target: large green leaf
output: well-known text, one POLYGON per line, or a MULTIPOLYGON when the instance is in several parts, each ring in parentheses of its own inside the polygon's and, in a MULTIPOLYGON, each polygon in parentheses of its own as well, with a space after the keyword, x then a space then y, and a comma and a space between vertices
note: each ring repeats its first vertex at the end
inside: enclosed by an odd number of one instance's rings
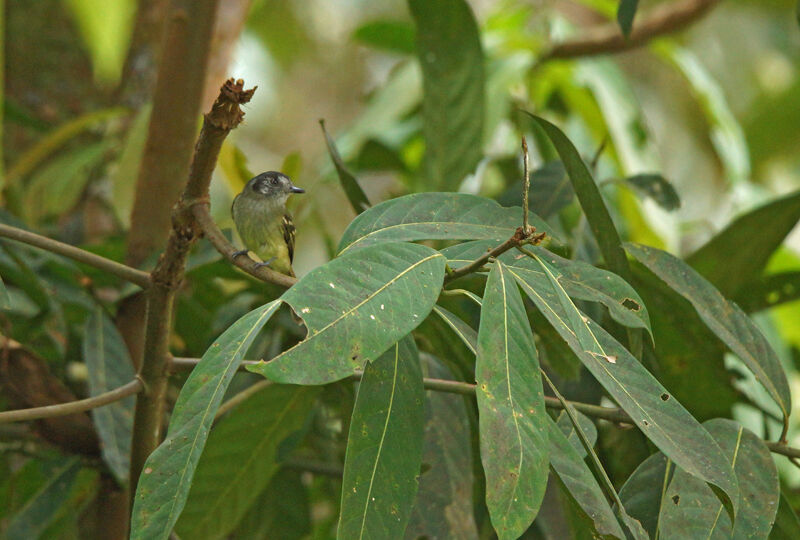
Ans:
POLYGON ((708 242, 687 258, 686 262, 717 287, 724 296, 731 298, 748 291, 742 289, 744 285, 755 280, 761 276, 769 259, 800 219, 800 192, 796 192, 764 205, 737 218, 708 242))
POLYGON ((370 203, 366 195, 360 186, 357 179, 347 170, 339 153, 335 143, 326 130, 324 121, 320 119, 320 125, 325 138, 328 151, 336 170, 342 187, 355 213, 359 214, 370 207, 370 203))
POLYGON ((780 492, 777 471, 768 448, 757 436, 733 421, 725 419, 714 419, 704 424, 720 445, 733 464, 738 480, 740 492, 739 510, 734 526, 710 488, 703 482, 678 469, 675 473, 666 492, 659 519, 660 538, 667 539, 703 538, 736 539, 766 538, 771 530, 778 508, 780 492))
POLYGON ((619 496, 628 513, 641 523, 651 538, 656 538, 659 525, 659 515, 662 505, 663 498, 675 468, 662 453, 658 452, 643 461, 629 477, 619 492, 619 496))
POLYGON ((197 467, 186 504, 175 529, 181 538, 205 539, 223 538, 231 532, 267 485, 279 467, 278 452, 285 439, 303 426, 319 392, 319 388, 271 385, 250 396, 227 415, 212 430, 197 467))
POLYGON ((378 356, 420 324, 430 312, 438 296, 444 276, 445 259, 439 253, 425 246, 403 243, 372 246, 337 258, 309 273, 281 297, 302 317, 309 331, 306 339, 268 362, 250 365, 246 368, 277 382, 297 384, 325 384, 347 377, 378 356))
MULTIPOLYGON (((411 241, 433 239, 477 240, 482 239, 501 242, 510 238, 522 223, 522 213, 520 208, 504 208, 491 199, 460 193, 417 193, 385 201, 360 214, 346 229, 339 244, 340 253, 382 242, 411 241)), ((551 229, 537 216, 530 214, 530 223, 540 232, 551 234, 551 229)))
POLYGON ((131 523, 131 539, 163 539, 168 538, 185 504, 197 464, 206 442, 211 425, 226 389, 248 349, 261 329, 281 305, 279 299, 250 312, 235 323, 209 348, 184 385, 173 410, 166 439, 148 458, 138 484, 134 502, 131 523))
POLYGON ((708 433, 683 407, 634 357, 600 326, 580 312, 572 302, 557 278, 559 272, 544 259, 533 254, 546 277, 522 267, 510 266, 509 271, 518 281, 528 296, 587 368, 616 401, 634 420, 643 433, 670 458, 692 474, 714 485, 723 491, 728 511, 734 514, 738 498, 738 491, 731 467, 719 447, 708 433))
POLYGON ((791 407, 791 395, 785 373, 776 354, 756 325, 737 305, 725 299, 718 290, 684 262, 668 253, 651 247, 631 243, 626 245, 627 250, 650 270, 691 303, 707 326, 743 361, 782 409, 784 418, 788 418, 791 407))
POLYGON ((412 509, 418 486, 417 476, 420 470, 423 446, 424 392, 419 356, 412 337, 406 337, 373 362, 367 364, 359 387, 349 433, 342 490, 341 511, 337 535, 338 539, 371 538, 377 539, 402 537, 412 509))
POLYGON ((538 360, 531 330, 520 293, 507 268, 500 261, 493 266, 486 284, 478 336, 478 348, 476 371, 481 457, 486 477, 486 502, 493 525, 500 539, 517 538, 528 528, 536 516, 543 499, 547 481, 548 467, 547 424, 549 419, 544 407, 544 400, 538 360))
POLYGON ((432 189, 455 190, 466 175, 472 173, 482 156, 482 137, 485 103, 484 59, 477 23, 466 0, 409 0, 409 8, 416 25, 417 51, 423 74, 423 128, 426 144, 425 163, 432 189))
MULTIPOLYGON (((462 540, 477 540, 478 532, 474 517, 472 496, 473 482, 470 424, 464 396, 428 390, 425 396, 425 422, 422 472, 420 476, 418 493, 405 535, 406 540, 415 540, 419 538, 443 538, 462 540)), ((424 376, 452 380, 455 375, 431 355, 421 354, 424 376)))
MULTIPOLYGON (((95 396, 114 389, 132 381, 135 377, 133 366, 126 346, 115 325, 99 306, 87 320, 83 343, 83 355, 88 371, 90 396, 95 396)), ((94 423, 102 443, 101 447, 104 460, 115 477, 122 483, 126 482, 128 476, 135 396, 130 396, 113 403, 91 410, 94 423)))
MULTIPOLYGON (((651 333, 649 315, 646 307, 636 291, 627 282, 617 275, 585 263, 563 258, 539 246, 532 246, 531 250, 559 271, 557 278, 569 296, 574 298, 601 303, 607 307, 612 318, 625 326, 644 329, 651 333)), ((494 246, 490 243, 482 240, 453 245, 440 251, 446 257, 450 266, 457 268, 470 263, 494 246)), ((546 274, 538 264, 526 256, 515 251, 510 251, 499 258, 507 264, 524 267, 529 271, 539 274, 541 278, 546 278, 546 274)))
POLYGON ((568 491, 582 510, 591 518, 596 532, 600 535, 612 535, 617 538, 624 539, 625 535, 616 518, 613 510, 591 471, 576 448, 566 437, 559 426, 553 421, 548 421, 548 435, 550 447, 550 464, 568 491))

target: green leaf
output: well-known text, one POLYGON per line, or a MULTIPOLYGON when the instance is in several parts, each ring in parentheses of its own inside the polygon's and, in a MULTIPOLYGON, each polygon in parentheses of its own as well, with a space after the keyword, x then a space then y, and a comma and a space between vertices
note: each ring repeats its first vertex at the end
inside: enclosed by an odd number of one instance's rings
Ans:
MULTIPOLYGON (((371 208, 354 219, 344 233, 339 245, 339 253, 383 242, 430 240, 476 240, 481 239, 501 242, 510 238, 522 223, 522 213, 520 208, 504 208, 491 199, 460 193, 417 193, 385 201, 371 208)), ((540 231, 552 235, 552 229, 535 215, 530 214, 530 223, 540 231)))
POLYGON ((84 471, 91 476, 87 477, 82 472, 80 458, 74 457, 64 462, 62 466, 53 471, 47 480, 9 520, 4 537, 10 540, 27 540, 40 538, 46 530, 62 516, 73 498, 86 498, 94 488, 97 475, 95 471, 84 471))
POLYGON ((800 219, 800 190, 755 209, 737 218, 709 241, 687 258, 686 262, 717 287, 724 296, 734 299, 740 292, 746 293, 743 287, 761 276, 769 259, 791 231, 800 219))
POLYGON ((651 538, 656 538, 659 524, 659 515, 662 505, 662 500, 674 472, 675 468, 661 452, 657 452, 643 461, 629 477, 619 492, 619 496, 628 513, 641 523, 651 538))
POLYGON ((730 538, 737 539, 766 538, 772 526, 778 507, 780 493, 777 470, 767 447, 758 437, 735 422, 727 419, 714 419, 704 424, 720 445, 733 464, 739 482, 740 494, 739 508, 734 527, 714 494, 706 484, 678 469, 671 481, 661 508, 660 519, 661 538, 730 538))
POLYGON ((638 5, 638 0, 620 0, 617 12, 617 20, 620 27, 626 38, 629 37, 632 29, 634 19, 638 5))
POLYGON ((774 525, 769 536, 769 540, 794 540, 800 537, 800 522, 785 494, 781 493, 780 500, 774 525))
POLYGON ((666 210, 670 211, 675 210, 681 206, 681 200, 673 185, 660 174, 650 173, 648 174, 640 174, 625 178, 623 181, 633 187, 635 191, 646 197, 650 198, 660 206, 666 210))
MULTIPOLYGON (((126 345, 113 322, 101 307, 97 307, 87 321, 83 341, 83 356, 88 372, 90 396, 95 396, 114 389, 130 382, 135 378, 135 372, 126 345)), ((136 396, 130 396, 113 403, 92 410, 92 417, 100 439, 103 458, 111 471, 121 484, 126 484, 129 472, 130 450, 136 396)))
POLYGON ((592 519, 595 530, 599 535, 612 535, 622 540, 626 537, 616 518, 613 510, 591 471, 574 445, 567 439, 560 426, 553 421, 548 421, 548 435, 550 447, 550 458, 551 466, 581 509, 592 519))
POLYGON ((235 323, 210 347, 184 384, 174 408, 165 440, 148 458, 138 483, 131 520, 131 539, 167 539, 185 504, 197 464, 204 447, 213 420, 226 389, 248 349, 260 331, 281 304, 280 300, 275 300, 250 312, 235 323))
POLYGON ((439 253, 427 247, 414 244, 396 243, 373 246, 341 256, 307 274, 281 297, 302 317, 308 329, 307 338, 270 361, 247 366, 247 369, 277 382, 297 384, 325 384, 347 377, 377 357, 419 325, 429 314, 438 296, 443 281, 445 260, 439 253))
POLYGON ((11 308, 11 301, 6 287, 4 282, 0 277, 0 308, 11 308))
POLYGON ((735 302, 747 313, 757 312, 768 308, 777 306, 800 298, 800 271, 789 271, 767 275, 745 284, 740 288, 740 292, 735 297, 735 302))
POLYGON ((707 326, 744 362, 781 408, 786 420, 791 409, 791 395, 785 374, 778 358, 771 346, 752 320, 735 304, 726 300, 718 290, 684 262, 668 253, 648 246, 630 243, 625 245, 630 253, 650 270, 691 303, 707 326))
POLYGON ((303 427, 319 392, 318 388, 271 385, 250 396, 222 419, 212 430, 197 467, 186 504, 175 529, 180 538, 207 539, 224 538, 232 531, 268 484, 279 467, 278 450, 288 437, 303 427))
POLYGON ((301 540, 311 533, 311 517, 308 493, 302 481, 302 472, 283 468, 275 474, 267 487, 258 496, 238 525, 237 530, 230 536, 239 540, 261 540, 265 538, 275 538, 283 540, 301 540))
POLYGON ((423 75, 423 130, 426 143, 425 163, 432 189, 441 190, 455 190, 465 176, 472 173, 482 156, 482 138, 485 104, 484 58, 477 23, 466 0, 409 0, 409 7, 416 26, 417 52, 423 75))
POLYGON ((325 138, 328 151, 336 169, 342 187, 353 209, 357 215, 370 207, 369 201, 366 195, 360 186, 356 178, 347 170, 337 149, 335 143, 326 130, 324 120, 320 120, 320 125, 325 138))
POLYGON ((562 161, 585 214, 588 222, 609 269, 627 281, 631 282, 631 273, 619 235, 606 206, 598 187, 589 170, 575 147, 558 127, 540 117, 530 115, 544 131, 556 149, 562 161))
POLYGON ((479 329, 476 374, 481 457, 486 478, 486 502, 493 525, 500 539, 517 538, 525 532, 536 516, 544 496, 548 472, 547 423, 549 419, 544 407, 544 400, 538 360, 531 330, 520 293, 506 266, 499 262, 491 270, 486 285, 479 329))
POLYGON ((580 312, 570 299, 557 278, 558 271, 553 268, 543 258, 533 255, 546 275, 546 279, 524 267, 509 266, 509 271, 517 280, 525 292, 586 367, 617 402, 632 418, 642 432, 671 459, 694 475, 720 488, 727 497, 727 508, 733 515, 738 498, 738 489, 729 463, 711 436, 683 407, 632 355, 601 327, 580 312))
MULTIPOLYGON (((556 418, 556 423, 559 428, 568 441, 578 453, 582 460, 587 455, 579 436, 569 416, 563 409, 556 418)), ((584 435, 586 436, 590 446, 594 446, 597 440, 597 429, 593 421, 585 415, 577 411, 574 411, 577 417, 584 435)))
MULTIPOLYGON (((470 425, 467 408, 463 396, 439 392, 430 391, 425 393, 425 433, 422 458, 423 468, 420 476, 418 493, 405 535, 406 540, 415 540, 421 537, 430 538, 453 538, 467 540, 478 538, 478 532, 473 513, 473 467, 470 425)), ((455 375, 432 355, 421 354, 424 376, 452 380, 455 375)))
POLYGON ((473 354, 477 354, 477 332, 465 322, 452 313, 440 306, 436 305, 433 309, 461 340, 473 354))
MULTIPOLYGON (((648 311, 644 303, 638 294, 627 282, 617 275, 582 262, 565 259, 539 246, 533 246, 529 249, 545 260, 558 271, 557 279, 570 297, 588 301, 601 303, 607 307, 612 318, 625 326, 645 329, 652 335, 648 311)), ((454 269, 470 263, 495 245, 485 241, 474 241, 451 246, 440 251, 454 269)), ((535 261, 516 251, 510 251, 500 256, 500 260, 509 265, 523 267, 542 278, 547 277, 544 271, 535 261)))
POLYGON ((423 449, 424 393, 419 356, 412 338, 406 337, 373 362, 367 364, 359 387, 349 432, 342 489, 341 511, 337 534, 340 539, 363 538, 401 538, 412 510, 418 486, 417 477, 420 470, 423 449))
POLYGON ((415 51, 415 30, 408 22, 401 21, 379 20, 366 23, 357 28, 352 36, 354 40, 370 47, 381 50, 403 54, 413 54, 415 51))

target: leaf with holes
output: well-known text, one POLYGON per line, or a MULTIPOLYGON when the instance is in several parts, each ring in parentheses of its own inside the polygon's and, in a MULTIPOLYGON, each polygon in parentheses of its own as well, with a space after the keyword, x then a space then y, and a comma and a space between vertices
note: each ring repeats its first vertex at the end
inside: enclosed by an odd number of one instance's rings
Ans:
MULTIPOLYGON (((493 200, 473 195, 460 193, 417 193, 385 201, 360 214, 346 229, 339 244, 340 253, 382 242, 429 240, 493 240, 500 243, 511 237, 522 222, 522 208, 504 208, 493 200)), ((529 221, 540 232, 552 233, 551 228, 535 215, 530 214, 529 221)))
MULTIPOLYGON (((87 321, 82 348, 88 371, 90 396, 95 396, 112 390, 130 382, 136 377, 126 345, 113 322, 105 313, 102 308, 97 307, 87 321)), ((130 396, 121 400, 92 410, 92 418, 102 443, 101 447, 104 460, 115 477, 122 483, 126 482, 128 476, 135 396, 130 396)))
POLYGON ((753 321, 735 304, 725 299, 717 289, 683 261, 666 252, 644 245, 628 243, 625 248, 638 260, 674 290, 690 302, 706 325, 746 364, 780 407, 786 420, 791 409, 791 395, 787 379, 777 355, 753 321))
POLYGON ((342 489, 341 511, 337 534, 338 539, 369 538, 401 538, 412 510, 418 486, 417 476, 420 470, 423 444, 424 392, 418 352, 412 338, 406 337, 373 362, 367 365, 359 387, 349 432, 342 489))
POLYGON ((543 499, 548 475, 547 424, 549 419, 544 407, 544 400, 538 360, 532 333, 518 287, 506 266, 498 262, 491 270, 486 284, 479 328, 476 373, 481 459, 486 477, 486 502, 493 525, 500 539, 517 538, 525 532, 536 516, 543 499))
POLYGON ((533 272, 524 266, 509 266, 509 271, 520 284, 525 292, 590 372, 629 415, 648 438, 671 459, 694 475, 722 490, 727 510, 734 515, 738 497, 738 491, 731 467, 719 447, 708 433, 625 348, 601 327, 578 310, 560 284, 559 271, 542 258, 532 253, 542 272, 533 272))
POLYGON ((259 332, 281 304, 281 300, 275 300, 249 313, 230 326, 210 347, 184 384, 173 411, 165 440, 147 459, 136 492, 131 521, 131 539, 164 539, 168 538, 185 504, 197 464, 206 442, 211 425, 226 389, 248 349, 259 332))
POLYGON ((704 424, 720 445, 733 464, 738 479, 740 491, 739 509, 734 526, 711 490, 707 485, 680 469, 676 471, 666 492, 659 517, 660 538, 728 538, 737 539, 766 538, 769 534, 778 509, 780 493, 777 470, 769 450, 761 439, 732 420, 714 419, 704 424))
POLYGON ((431 189, 455 190, 466 175, 473 171, 481 158, 485 102, 484 59, 477 22, 466 0, 409 0, 409 8, 416 27, 417 52, 423 75, 423 100, 422 105, 423 131, 426 144, 425 165, 431 189))
MULTIPOLYGON (((600 269, 588 264, 563 258, 539 246, 533 246, 528 249, 545 259, 551 265, 559 270, 559 281, 569 296, 577 299, 602 303, 607 307, 612 318, 625 326, 645 329, 652 335, 648 311, 637 292, 624 280, 616 274, 600 269)), ((451 267, 456 268, 469 264, 494 246, 490 242, 474 241, 455 245, 441 250, 451 267)), ((529 272, 538 273, 542 278, 546 277, 540 266, 534 261, 525 255, 513 250, 501 255, 500 259, 507 264, 527 268, 529 272)))
POLYGON ((187 501, 175 529, 180 538, 210 539, 227 537, 268 484, 279 467, 278 453, 291 435, 302 428, 319 392, 319 388, 271 385, 250 396, 227 415, 212 430, 203 453, 198 463, 187 501))
POLYGON ((347 377, 377 357, 419 325, 429 314, 440 292, 444 274, 445 259, 439 253, 425 246, 405 243, 393 243, 373 246, 341 256, 307 274, 281 297, 304 321, 309 331, 306 339, 269 361, 247 366, 247 369, 277 382, 296 384, 325 384, 347 377))

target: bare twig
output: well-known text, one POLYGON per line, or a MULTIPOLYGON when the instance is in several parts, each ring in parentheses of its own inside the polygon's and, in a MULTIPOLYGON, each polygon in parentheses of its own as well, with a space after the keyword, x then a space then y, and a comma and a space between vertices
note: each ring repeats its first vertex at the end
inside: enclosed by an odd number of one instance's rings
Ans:
POLYGON ((297 282, 296 278, 277 272, 266 266, 260 265, 249 257, 234 257, 233 255, 238 251, 225 237, 211 217, 208 204, 202 200, 193 206, 193 214, 206 237, 217 250, 221 254, 231 263, 257 279, 283 287, 288 288, 297 282))
POLYGON ((43 419, 69 415, 88 411, 123 399, 139 392, 143 389, 143 382, 137 378, 126 384, 115 389, 93 397, 55 405, 0 412, 0 424, 43 419))
POLYGON ((524 134, 521 138, 521 142, 523 154, 523 190, 522 197, 523 219, 523 231, 526 235, 530 235, 532 232, 529 223, 529 191, 530 187, 529 166, 529 153, 527 143, 524 134))
MULTIPOLYGON (((605 420, 616 424, 636 426, 634 420, 621 408, 608 407, 573 401, 565 401, 576 410, 590 417, 605 420)), ((458 381, 432 378, 423 378, 423 386, 429 390, 470 396, 475 394, 476 384, 458 381)), ((764 441, 771 452, 791 457, 800 458, 800 449, 791 447, 779 442, 764 441)), ((172 369, 181 370, 192 369, 200 360, 196 358, 176 357, 172 359, 172 369)), ((545 396, 545 407, 552 409, 560 410, 565 407, 557 398, 545 396)), ((246 365, 259 363, 259 361, 247 360, 242 363, 239 369, 245 371, 246 365)), ((363 371, 358 371, 350 379, 359 381, 363 375, 363 371)))
POLYGON ((608 24, 598 28, 583 31, 581 38, 556 44, 539 58, 539 64, 556 59, 564 59, 617 53, 640 47, 654 39, 680 30, 699 19, 722 0, 682 0, 684 1, 661 4, 645 17, 642 17, 633 29, 629 37, 625 38, 616 24, 608 24))
POLYGON ((21 229, 0 223, 0 236, 36 247, 71 259, 108 273, 135 284, 145 289, 150 286, 150 274, 76 247, 21 229))

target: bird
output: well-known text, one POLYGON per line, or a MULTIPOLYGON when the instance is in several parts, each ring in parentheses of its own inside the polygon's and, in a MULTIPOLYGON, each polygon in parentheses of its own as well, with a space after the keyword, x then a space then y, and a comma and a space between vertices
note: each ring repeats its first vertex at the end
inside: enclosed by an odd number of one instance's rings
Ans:
POLYGON ((234 199, 231 210, 232 217, 240 237, 246 249, 233 253, 234 258, 252 252, 262 260, 259 266, 269 266, 276 271, 290 276, 295 277, 292 265, 294 251, 296 230, 291 216, 284 207, 289 195, 305 193, 303 189, 294 185, 290 178, 281 172, 268 171, 257 175, 248 181, 242 191, 234 199))

